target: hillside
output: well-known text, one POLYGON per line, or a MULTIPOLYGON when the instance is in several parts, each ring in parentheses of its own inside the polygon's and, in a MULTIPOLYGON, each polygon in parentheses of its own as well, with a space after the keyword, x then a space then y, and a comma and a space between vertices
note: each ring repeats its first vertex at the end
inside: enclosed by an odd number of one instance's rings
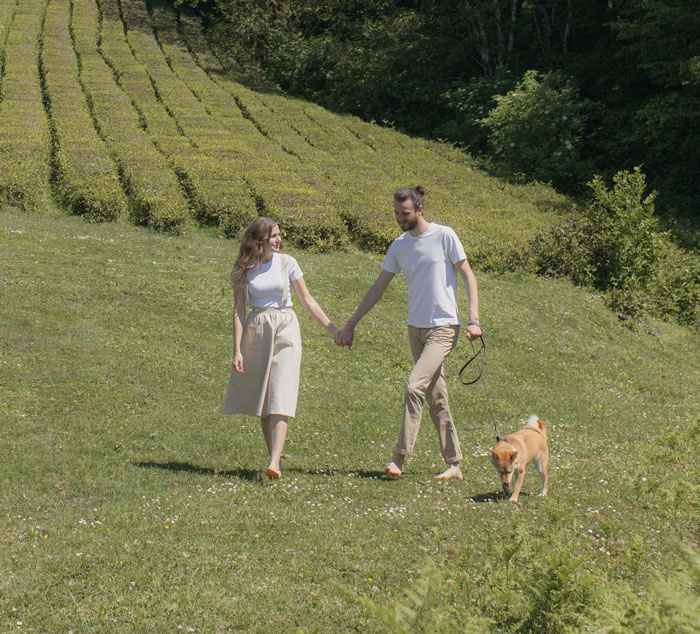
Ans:
POLYGON ((175 13, 169 2, 133 0, 0 0, 0 201, 31 211, 56 205, 94 221, 126 220, 158 230, 179 233, 194 225, 212 225, 227 236, 235 236, 255 214, 264 213, 279 219, 296 244, 326 250, 346 246, 352 241, 369 250, 382 250, 397 233, 391 217, 391 195, 398 186, 422 184, 428 192, 427 205, 431 219, 453 225, 468 246, 474 263, 509 268, 523 256, 530 238, 568 204, 566 200, 544 185, 513 186, 479 171, 466 155, 441 144, 412 138, 268 89, 255 91, 226 73, 204 45, 199 18, 175 13))
MULTIPOLYGON (((196 231, 175 239, 121 223, 86 224, 77 218, 4 209, 0 217, 0 542, 0 631, 55 632, 382 632, 378 611, 367 608, 369 598, 404 620, 406 631, 536 632, 607 631, 641 634, 691 632, 697 619, 697 582, 676 572, 685 559, 676 544, 698 545, 700 518, 698 451, 700 447, 700 341, 686 328, 651 320, 635 331, 608 310, 601 296, 573 287, 567 280, 479 272, 482 322, 486 330, 488 390, 501 433, 512 431, 533 411, 549 422, 551 491, 547 499, 537 498, 538 478, 529 473, 518 505, 503 500, 487 453, 495 437, 482 387, 460 387, 455 374, 471 350, 463 339, 445 367, 464 455, 464 481, 434 482, 441 463, 434 431, 426 415, 414 455, 400 480, 387 480, 382 472, 398 434, 402 390, 411 364, 405 330, 405 284, 399 277, 358 328, 353 349, 341 349, 299 308, 304 350, 299 414, 291 425, 282 479, 271 485, 262 475, 266 453, 258 420, 219 414, 231 362, 231 295, 226 280, 238 244, 196 231), (404 609, 416 603, 423 605, 415 623, 404 609)), ((382 258, 352 249, 325 255, 291 248, 303 268, 309 289, 335 322, 342 323, 376 275, 382 258)))

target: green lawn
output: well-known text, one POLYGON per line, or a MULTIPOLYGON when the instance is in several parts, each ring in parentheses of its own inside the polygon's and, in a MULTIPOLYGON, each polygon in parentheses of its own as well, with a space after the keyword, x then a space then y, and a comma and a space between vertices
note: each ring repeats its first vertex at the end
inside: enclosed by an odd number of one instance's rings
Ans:
MULTIPOLYGON (((399 278, 357 329, 354 349, 340 349, 307 315, 299 313, 304 343, 299 414, 291 425, 282 480, 271 484, 260 476, 267 462, 257 420, 220 415, 231 359, 231 295, 226 282, 238 244, 194 231, 181 238, 152 233, 125 223, 95 225, 57 214, 38 216, 3 208, 0 221, 0 632, 107 632, 382 631, 382 609, 363 606, 368 598, 382 606, 407 606, 432 582, 412 631, 502 631, 555 632, 611 625, 611 631, 691 631, 656 577, 668 579, 678 596, 697 601, 697 591, 676 574, 679 541, 694 546, 699 541, 700 347, 696 333, 664 322, 620 323, 601 298, 561 280, 477 272, 488 351, 487 384, 502 434, 513 430, 533 411, 550 424, 551 495, 536 499, 540 479, 528 474, 519 505, 502 499, 487 453, 495 437, 481 386, 461 387, 454 376, 470 350, 464 339, 447 365, 452 404, 466 457, 463 482, 436 482, 432 477, 442 469, 435 432, 426 416, 414 456, 400 481, 382 475, 398 433, 403 385, 411 365, 405 329, 405 284, 399 278)), ((289 249, 300 261, 309 289, 338 325, 348 316, 378 272, 382 257, 359 252, 316 254, 289 249)))

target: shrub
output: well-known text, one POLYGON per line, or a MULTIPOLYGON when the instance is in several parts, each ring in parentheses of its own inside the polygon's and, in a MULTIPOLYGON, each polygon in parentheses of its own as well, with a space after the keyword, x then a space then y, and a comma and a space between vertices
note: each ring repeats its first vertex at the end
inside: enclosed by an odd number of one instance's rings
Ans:
POLYGON ((598 290, 630 291, 645 287, 654 276, 661 256, 662 236, 656 230, 656 221, 653 217, 655 191, 645 197, 645 177, 638 166, 633 172, 620 171, 613 178, 614 186, 612 190, 608 189, 601 178, 597 176, 587 184, 593 192, 592 200, 582 211, 566 218, 563 223, 539 236, 535 243, 540 272, 569 275, 576 284, 595 286, 598 290))
MULTIPOLYGON (((149 14, 142 2, 123 0, 122 6, 128 39, 136 56, 156 85, 163 103, 176 119, 184 132, 197 144, 197 156, 216 156, 208 171, 207 186, 220 194, 219 206, 207 205, 223 211, 227 191, 230 199, 232 189, 237 198, 249 198, 250 206, 277 219, 284 225, 286 235, 299 246, 326 250, 342 247, 347 241, 347 234, 344 226, 331 204, 313 183, 314 175, 308 173, 308 166, 291 152, 254 117, 240 98, 227 93, 198 66, 181 40, 173 8, 162 2, 151 2, 149 14)), ((227 235, 234 234, 234 218, 223 215, 218 219, 227 235)), ((212 197, 200 190, 204 200, 212 197)), ((188 170, 189 165, 181 164, 181 169, 188 170)))
POLYGON ((448 109, 453 115, 437 126, 435 130, 436 136, 443 137, 468 147, 472 152, 481 152, 487 150, 488 128, 480 123, 497 105, 496 96, 504 95, 514 88, 516 82, 509 70, 499 69, 493 77, 473 77, 465 82, 456 82, 441 96, 448 109))
POLYGON ((493 155, 508 168, 516 173, 520 172, 532 179, 552 182, 559 187, 574 189, 581 180, 582 175, 590 173, 580 157, 578 148, 585 120, 586 102, 579 98, 577 90, 571 81, 559 73, 551 72, 543 74, 531 70, 526 72, 515 88, 504 95, 495 95, 496 106, 478 122, 488 130, 488 143, 493 155))
POLYGON ((607 188, 602 179, 597 176, 587 184, 593 190, 593 201, 586 207, 585 216, 589 226, 587 247, 592 265, 593 283, 599 289, 645 287, 654 276, 661 256, 661 235, 656 231, 657 223, 653 216, 656 191, 645 196, 646 177, 637 166, 633 172, 625 171, 618 172, 613 178, 614 186, 612 190, 607 188))
POLYGON ((688 325, 700 330, 700 255, 696 252, 689 252, 668 243, 666 247, 656 275, 650 283, 650 293, 653 298, 654 309, 661 315, 674 319, 680 323, 688 325))
MULTIPOLYGON (((439 624, 442 619, 448 631, 455 631, 456 623, 439 618, 449 610, 441 596, 441 590, 444 586, 444 575, 434 561, 428 559, 422 567, 414 584, 404 594, 404 599, 395 601, 391 606, 385 606, 358 594, 339 584, 339 589, 350 598, 358 602, 392 633, 401 634, 423 633, 430 634, 443 630, 439 624)), ((487 631, 489 623, 485 618, 462 612, 457 631, 467 634, 475 634, 487 631)))
POLYGON ((653 215, 655 192, 645 195, 646 177, 637 166, 633 172, 619 171, 613 179, 614 185, 610 190, 600 177, 595 177, 589 184, 594 196, 585 209, 570 215, 557 225, 538 234, 531 244, 537 272, 557 276, 568 275, 577 285, 588 285, 607 292, 614 308, 633 313, 650 311, 696 328, 700 328, 700 256, 672 244, 667 234, 657 231, 657 222, 653 215))

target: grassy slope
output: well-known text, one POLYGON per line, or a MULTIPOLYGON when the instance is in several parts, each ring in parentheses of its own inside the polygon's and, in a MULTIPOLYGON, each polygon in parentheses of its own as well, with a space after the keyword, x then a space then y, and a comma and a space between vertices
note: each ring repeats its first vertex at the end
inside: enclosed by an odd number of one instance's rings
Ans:
MULTIPOLYGON (((479 273, 482 318, 489 346, 488 386, 503 434, 534 410, 551 424, 551 498, 536 499, 537 477, 529 475, 521 505, 511 505, 497 496, 496 478, 485 455, 494 438, 481 387, 460 388, 453 376, 468 351, 463 340, 447 367, 453 410, 462 430, 465 482, 436 483, 431 477, 441 468, 435 435, 426 418, 414 457, 401 481, 386 481, 381 472, 398 432, 402 388, 410 363, 404 328, 405 294, 402 280, 395 281, 384 299, 358 328, 356 347, 341 351, 306 315, 300 315, 305 345, 300 405, 287 448, 292 457, 276 485, 261 481, 264 446, 255 420, 219 415, 230 364, 230 296, 226 282, 235 244, 198 234, 172 239, 123 224, 88 225, 74 218, 25 215, 5 208, 0 216, 0 483, 0 630, 50 632, 186 631, 211 632, 267 630, 343 631, 378 626, 359 605, 332 584, 338 582, 385 605, 398 598, 428 557, 438 562, 451 581, 441 592, 445 627, 470 609, 496 621, 505 609, 516 623, 519 588, 503 588, 509 546, 529 536, 530 557, 549 551, 580 559, 581 571, 615 583, 626 578, 644 589, 653 570, 670 566, 668 539, 698 540, 697 460, 681 452, 644 467, 661 436, 698 421, 697 386, 700 382, 700 343, 686 329, 655 321, 636 333, 618 323, 600 298, 560 281, 479 273)), ((324 255, 290 251, 299 258, 312 293, 339 324, 379 271, 380 257, 354 252, 324 255)))

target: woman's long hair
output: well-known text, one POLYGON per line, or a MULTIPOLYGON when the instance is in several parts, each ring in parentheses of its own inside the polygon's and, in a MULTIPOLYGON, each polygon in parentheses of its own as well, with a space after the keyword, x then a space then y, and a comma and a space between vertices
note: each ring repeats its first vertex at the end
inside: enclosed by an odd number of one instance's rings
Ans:
POLYGON ((265 252, 265 246, 274 228, 280 224, 269 217, 261 216, 251 222, 246 229, 243 240, 240 246, 239 253, 234 265, 231 275, 231 282, 233 286, 244 286, 247 282, 247 273, 256 266, 261 263, 265 252))

